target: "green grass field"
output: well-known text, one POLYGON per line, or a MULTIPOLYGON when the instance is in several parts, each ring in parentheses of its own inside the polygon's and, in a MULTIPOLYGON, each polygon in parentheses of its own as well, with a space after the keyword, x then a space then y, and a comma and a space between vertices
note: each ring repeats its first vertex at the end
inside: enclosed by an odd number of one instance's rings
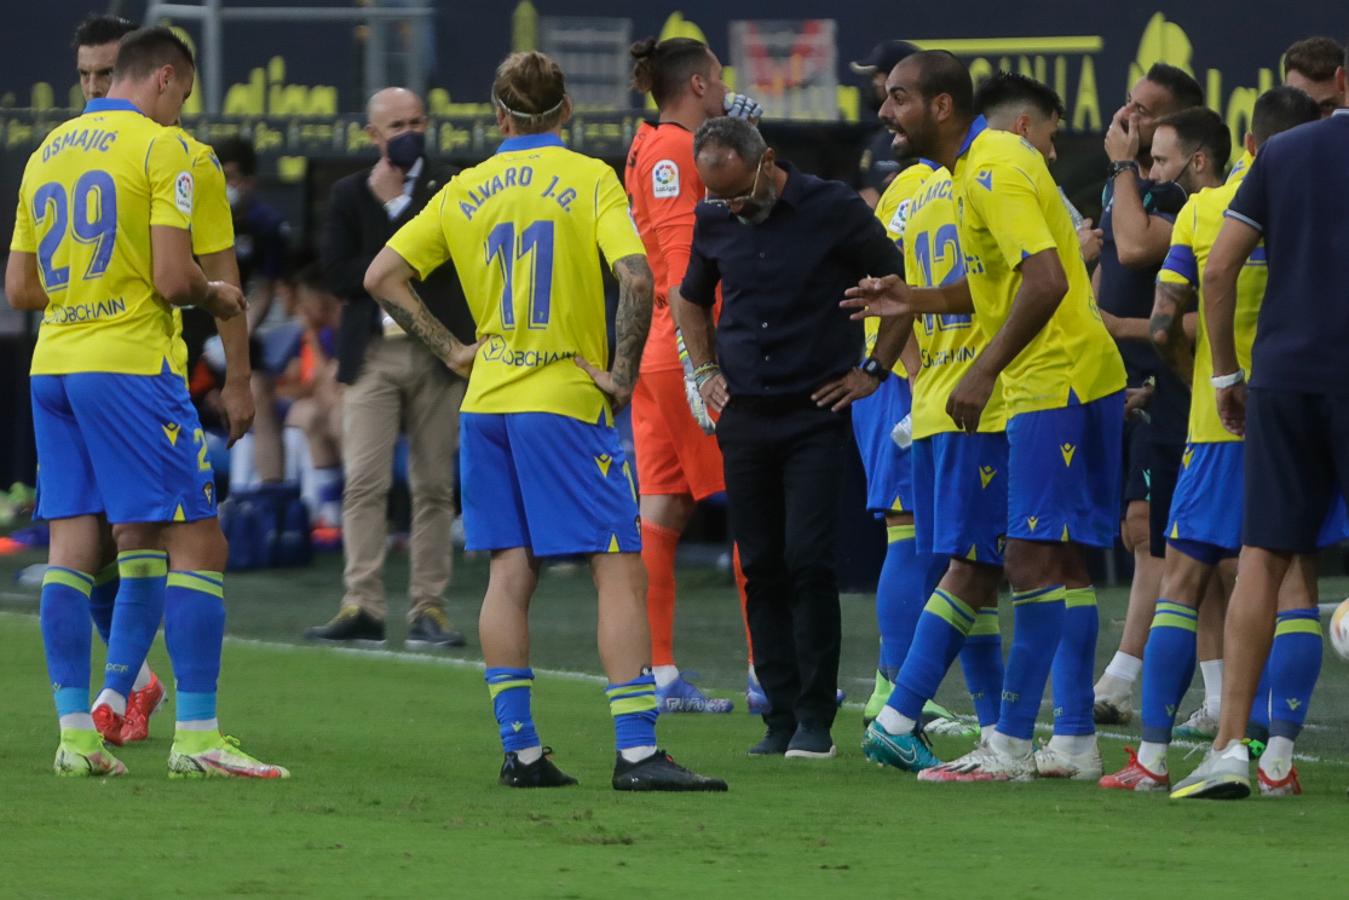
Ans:
MULTIPOLYGON (((1084 783, 930 786, 861 759, 859 710, 844 709, 834 730, 841 757, 825 763, 747 759, 743 750, 759 736, 761 723, 741 710, 722 717, 663 716, 662 740, 682 761, 730 781, 729 795, 628 796, 610 790, 611 725, 596 671, 593 595, 585 572, 546 574, 534 611, 535 667, 557 671, 539 676, 535 708, 542 736, 581 786, 554 792, 510 791, 494 784, 500 754, 471 628, 485 575, 482 562, 465 561, 456 574, 452 615, 470 634, 470 647, 451 655, 374 654, 297 646, 299 632, 332 613, 341 579, 331 556, 309 570, 229 576, 230 623, 221 696, 221 721, 254 755, 292 767, 293 779, 282 783, 169 782, 163 770, 172 729, 170 706, 154 720, 150 742, 119 751, 131 774, 116 780, 58 780, 49 772, 56 736, 36 617, 37 591, 14 584, 13 573, 37 557, 0 559, 0 651, 6 677, 0 707, 0 896, 354 896, 554 897, 783 896, 1029 897, 1247 896, 1279 889, 1307 897, 1343 896, 1342 849, 1348 780, 1349 668, 1329 654, 1300 752, 1318 758, 1298 763, 1307 794, 1297 800, 1175 804, 1162 797, 1108 794, 1084 783)), ((682 572, 679 656, 717 692, 743 701, 743 638, 733 591, 715 571, 682 572)), ((846 596, 843 684, 857 701, 867 695, 875 645, 872 597, 846 596)), ((1123 591, 1103 593, 1101 658, 1114 650, 1123 613, 1123 591)), ((404 557, 391 559, 393 614, 401 615, 404 557)), ((959 674, 943 686, 942 699, 963 711, 959 674)), ((1122 741, 1105 740, 1107 768, 1123 763, 1122 741)), ((1342 597, 1349 582, 1326 579, 1325 599, 1342 597)), ((1182 774, 1199 760, 1176 751, 1171 766, 1182 774)), ((938 738, 939 754, 962 753, 962 741, 938 738)), ((152 652, 152 665, 169 672, 161 640, 152 652)), ((398 647, 402 625, 392 622, 390 647, 398 647)))

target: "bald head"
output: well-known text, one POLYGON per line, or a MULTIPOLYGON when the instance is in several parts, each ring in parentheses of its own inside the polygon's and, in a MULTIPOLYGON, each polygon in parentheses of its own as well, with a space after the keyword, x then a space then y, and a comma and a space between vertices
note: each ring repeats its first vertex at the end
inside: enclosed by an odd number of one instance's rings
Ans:
POLYGON ((366 106, 367 121, 369 125, 378 128, 389 128, 415 118, 424 118, 424 106, 421 100, 414 92, 402 87, 389 87, 374 93, 369 99, 366 106))
POLYGON ((383 156, 388 156, 388 143, 402 135, 412 132, 420 134, 426 132, 427 122, 424 106, 420 98, 412 91, 399 87, 391 87, 380 90, 371 96, 366 106, 367 120, 366 132, 383 156))

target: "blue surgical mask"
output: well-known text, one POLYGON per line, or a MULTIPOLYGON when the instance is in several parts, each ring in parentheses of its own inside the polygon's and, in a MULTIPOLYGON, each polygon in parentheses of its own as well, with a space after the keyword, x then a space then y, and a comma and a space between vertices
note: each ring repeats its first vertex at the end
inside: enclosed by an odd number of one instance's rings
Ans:
POLYGON ((425 133, 414 131, 409 131, 398 135, 387 142, 386 149, 386 156, 393 165, 405 171, 410 170, 423 155, 425 148, 425 133))

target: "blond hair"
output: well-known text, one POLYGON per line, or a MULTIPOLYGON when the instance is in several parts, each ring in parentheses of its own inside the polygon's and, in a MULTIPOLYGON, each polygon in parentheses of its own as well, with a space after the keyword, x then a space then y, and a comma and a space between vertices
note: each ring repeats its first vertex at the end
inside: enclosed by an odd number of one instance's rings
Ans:
POLYGON ((511 117, 517 130, 523 133, 541 133, 555 128, 561 121, 567 96, 564 75, 559 65, 547 55, 537 51, 511 53, 498 66, 492 89, 492 98, 495 105, 511 117))

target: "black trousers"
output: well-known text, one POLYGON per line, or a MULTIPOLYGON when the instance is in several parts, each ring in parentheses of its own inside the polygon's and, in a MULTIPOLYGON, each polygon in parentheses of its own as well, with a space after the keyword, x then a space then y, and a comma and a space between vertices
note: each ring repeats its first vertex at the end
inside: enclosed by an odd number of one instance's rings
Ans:
POLYGON ((731 532, 737 543, 746 580, 747 608, 756 672, 772 708, 764 719, 772 729, 794 729, 798 723, 827 730, 835 717, 841 629, 836 563, 837 507, 845 454, 854 452, 850 415, 818 409, 806 397, 777 403, 731 399, 719 422, 716 435, 723 454, 731 532))

